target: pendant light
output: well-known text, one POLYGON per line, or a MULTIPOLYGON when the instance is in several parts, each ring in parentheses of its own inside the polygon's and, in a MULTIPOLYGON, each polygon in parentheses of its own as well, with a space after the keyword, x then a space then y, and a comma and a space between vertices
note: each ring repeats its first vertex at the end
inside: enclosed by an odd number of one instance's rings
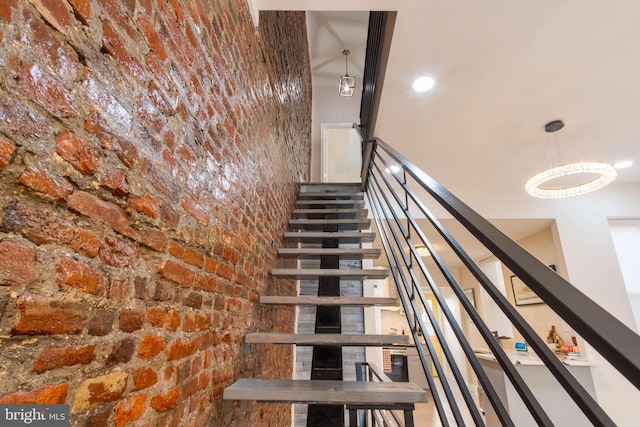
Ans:
POLYGON ((348 71, 348 56, 350 52, 347 48, 342 52, 345 57, 345 74, 340 77, 339 88, 339 95, 342 96, 349 96, 349 97, 353 96, 355 89, 355 77, 349 76, 348 71))
MULTIPOLYGON (((576 196, 597 190, 604 187, 612 182, 616 178, 617 174, 613 166, 606 163, 595 161, 581 161, 577 162, 561 164, 542 171, 529 179, 525 185, 525 189, 531 196, 539 198, 560 198, 576 196), (596 175, 591 179, 580 183, 555 187, 543 187, 543 184, 547 183, 552 180, 571 175, 582 175, 596 175)), ((564 127, 564 123, 560 120, 555 120, 544 125, 546 133, 554 133, 560 130, 564 127)))

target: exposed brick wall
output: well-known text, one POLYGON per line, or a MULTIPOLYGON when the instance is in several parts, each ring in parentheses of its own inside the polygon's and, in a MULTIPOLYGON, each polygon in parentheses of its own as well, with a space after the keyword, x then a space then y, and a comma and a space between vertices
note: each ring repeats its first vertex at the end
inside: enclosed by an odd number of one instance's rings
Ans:
POLYGON ((220 400, 223 389, 238 377, 287 378, 291 376, 291 347, 244 345, 242 336, 250 330, 293 330, 293 309, 260 308, 257 297, 264 293, 294 294, 292 282, 276 282, 268 276, 297 191, 296 181, 309 175, 310 147, 310 76, 304 13, 262 13, 260 28, 254 29, 246 3, 240 0, 4 0, 0 2, 0 367, 0 403, 70 403, 73 425, 133 425, 236 426, 288 425, 290 406, 227 402, 220 400))

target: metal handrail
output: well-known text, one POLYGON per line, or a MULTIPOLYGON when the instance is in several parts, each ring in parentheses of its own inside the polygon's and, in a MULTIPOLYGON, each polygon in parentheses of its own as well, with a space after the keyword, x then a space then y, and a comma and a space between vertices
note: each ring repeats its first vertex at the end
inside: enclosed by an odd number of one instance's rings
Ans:
MULTIPOLYGON (((375 365, 369 362, 356 362, 357 381, 364 381, 391 382, 393 381, 375 365)), ((369 410, 380 426, 400 427, 404 427, 404 423, 400 417, 392 410, 371 409, 369 410)))
MULTIPOLYGON (((425 204, 409 186, 408 181, 424 190, 443 207, 591 345, 636 387, 640 390, 640 337, 625 325, 509 238, 390 146, 378 138, 367 139, 363 133, 363 185, 368 195, 384 247, 412 333, 417 334, 417 328, 424 330, 425 326, 417 314, 423 308, 434 323, 416 274, 421 274, 425 277, 456 336, 482 387, 504 425, 510 425, 511 421, 497 402, 497 397, 458 325, 455 321, 416 250, 412 237, 428 247, 436 264, 471 320, 477 328, 534 418, 539 425, 553 425, 479 315, 417 224, 409 208, 410 204, 422 213, 445 240, 497 305, 523 336, 564 389, 594 425, 611 426, 615 425, 611 419, 568 370, 456 241, 427 208, 425 204), (383 171, 391 165, 391 160, 402 168, 402 173, 392 174, 393 182, 387 179, 383 171), (398 249, 406 244, 409 248, 409 255, 398 249)), ((446 345, 439 329, 435 330, 476 425, 480 425, 473 413, 469 396, 445 350, 446 345)), ((439 413, 442 409, 439 397, 434 394, 434 402, 439 413)), ((426 356, 419 354, 428 379, 426 356)), ((459 425, 459 421, 453 404, 451 408, 459 425)), ((448 399, 450 393, 442 383, 448 399)))

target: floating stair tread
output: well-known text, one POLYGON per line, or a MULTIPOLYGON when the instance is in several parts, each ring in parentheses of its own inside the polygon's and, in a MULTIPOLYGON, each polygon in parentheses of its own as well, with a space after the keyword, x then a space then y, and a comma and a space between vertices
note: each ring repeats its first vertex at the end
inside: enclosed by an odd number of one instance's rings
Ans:
POLYGON ((368 210, 364 208, 345 208, 341 209, 335 208, 318 208, 316 209, 310 208, 306 209, 293 209, 293 215, 298 217, 304 215, 315 214, 334 215, 350 214, 354 215, 358 217, 366 217, 368 213, 368 210))
POLYGON ((385 279, 389 274, 389 269, 286 269, 272 269, 272 276, 283 278, 310 279, 317 277, 337 276, 346 279, 385 279))
POLYGON ((341 346, 369 346, 373 347, 388 346, 406 346, 410 344, 409 337, 405 335, 376 335, 354 334, 316 334, 312 333, 304 334, 282 333, 250 333, 245 336, 245 342, 250 343, 289 344, 293 344, 301 346, 326 345, 341 346))
POLYGON ((312 258, 317 258, 321 256, 338 256, 342 259, 365 259, 378 258, 381 254, 381 249, 353 249, 331 248, 282 248, 278 250, 278 255, 283 258, 297 258, 301 259, 312 258))
POLYGON ((250 379, 240 379, 223 391, 223 400, 244 400, 266 402, 292 403, 362 405, 399 404, 427 403, 427 393, 418 386, 412 383, 402 382, 370 382, 348 381, 318 380, 284 380, 250 379))
POLYGON ((293 219, 289 220, 289 225, 349 225, 353 224, 370 225, 371 221, 370 219, 359 218, 345 219, 335 219, 331 218, 325 219, 314 219, 302 218, 300 219, 293 219))
POLYGON ((339 200, 325 199, 313 199, 311 200, 297 200, 296 203, 298 205, 348 205, 346 206, 355 205, 364 205, 364 200, 343 200, 337 199, 339 200))
POLYGON ((348 198, 354 200, 361 200, 365 197, 363 192, 300 192, 297 199, 320 198, 332 199, 343 198, 341 199, 348 198))
POLYGON ((294 232, 285 232, 284 237, 290 241, 299 241, 307 243, 319 243, 326 239, 337 239, 344 243, 373 242, 377 235, 373 232, 345 231, 337 232, 302 231, 298 231, 294 232))
POLYGON ((260 296, 260 303, 265 304, 290 305, 310 305, 314 306, 321 305, 346 306, 398 306, 398 301, 394 298, 370 297, 343 297, 333 296, 329 297, 303 296, 260 296))

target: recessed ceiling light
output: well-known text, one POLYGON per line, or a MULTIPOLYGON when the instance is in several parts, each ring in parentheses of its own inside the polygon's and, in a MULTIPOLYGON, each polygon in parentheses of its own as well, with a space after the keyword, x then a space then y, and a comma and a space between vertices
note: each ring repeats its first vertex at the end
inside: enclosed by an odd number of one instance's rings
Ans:
POLYGON ((412 86, 413 89, 417 92, 423 92, 428 91, 434 87, 435 81, 433 78, 426 76, 419 78, 415 80, 412 86))
POLYGON ((633 161, 629 160, 624 160, 626 161, 621 161, 615 164, 614 163, 614 168, 617 169, 622 169, 627 168, 633 165, 633 161))

